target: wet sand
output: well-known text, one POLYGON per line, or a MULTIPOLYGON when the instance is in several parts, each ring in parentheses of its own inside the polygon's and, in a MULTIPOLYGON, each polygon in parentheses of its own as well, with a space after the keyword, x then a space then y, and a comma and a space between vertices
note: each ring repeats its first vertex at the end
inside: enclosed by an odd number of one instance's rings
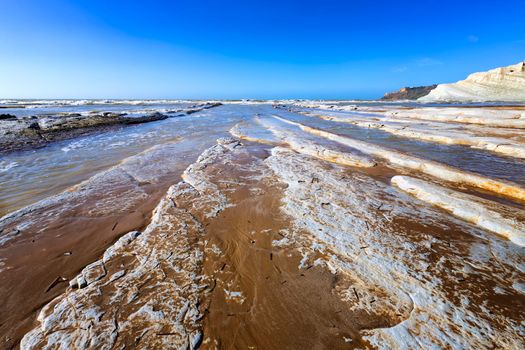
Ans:
MULTIPOLYGON (((267 349, 294 349, 305 347, 309 349, 348 348, 362 347, 364 343, 358 330, 390 325, 389 320, 375 318, 362 311, 351 312, 348 303, 343 302, 334 291, 340 282, 338 277, 325 268, 318 266, 309 266, 305 269, 299 269, 301 256, 298 250, 301 246, 273 247, 272 241, 282 239, 291 225, 290 221, 279 213, 282 185, 264 180, 260 182, 249 181, 238 187, 228 197, 235 207, 227 209, 211 222, 204 221, 206 228, 206 250, 203 273, 208 276, 208 284, 212 286, 203 295, 202 311, 204 315, 203 330, 204 338, 202 349, 262 348, 267 349), (228 292, 240 293, 240 297, 231 297, 228 292), (217 247, 221 253, 217 254, 209 247, 217 247), (255 187, 257 195, 252 195, 255 187)), ((247 174, 229 171, 225 179, 225 169, 219 169, 214 180, 234 180, 247 174)), ((265 157, 268 150, 262 149, 256 151, 259 157, 265 157)))
MULTIPOLYGON (((11 268, 0 274, 0 298, 4 301, 0 307, 0 314, 9 316, 1 318, 0 333, 5 336, 5 347, 9 348, 17 343, 26 332, 30 330, 34 317, 39 309, 54 298, 64 292, 68 285, 68 281, 82 268, 98 258, 108 246, 125 233, 143 228, 149 221, 152 211, 171 183, 166 182, 152 186, 146 186, 147 199, 128 208, 123 212, 97 217, 85 217, 85 212, 91 209, 96 199, 92 199, 75 210, 67 211, 49 225, 36 231, 28 230, 24 232, 25 239, 13 240, 0 248, 0 254, 11 268)), ((8 231, 14 228, 7 226, 4 230, 8 231)))

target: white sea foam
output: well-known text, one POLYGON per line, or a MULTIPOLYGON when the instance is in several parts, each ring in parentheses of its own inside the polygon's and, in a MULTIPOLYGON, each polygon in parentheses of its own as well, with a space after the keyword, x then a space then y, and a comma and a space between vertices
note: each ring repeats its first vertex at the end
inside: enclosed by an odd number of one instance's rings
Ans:
POLYGON ((63 147, 60 149, 65 153, 76 150, 83 149, 89 146, 92 143, 87 139, 82 138, 80 139, 74 140, 69 142, 63 147))
POLYGON ((14 161, 2 161, 4 160, 0 161, 0 173, 9 171, 11 169, 17 166, 18 164, 18 162, 14 161))

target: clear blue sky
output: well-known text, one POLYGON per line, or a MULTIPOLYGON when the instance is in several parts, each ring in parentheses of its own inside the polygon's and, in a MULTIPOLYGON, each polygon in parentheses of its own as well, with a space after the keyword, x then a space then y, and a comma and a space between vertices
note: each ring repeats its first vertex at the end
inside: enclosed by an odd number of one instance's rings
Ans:
POLYGON ((378 1, 284 1, 240 1, 216 0, 131 1, 1 0, 0 8, 0 97, 13 98, 374 98, 399 87, 456 81, 472 72, 515 63, 525 59, 525 5, 523 1, 400 0, 378 1))

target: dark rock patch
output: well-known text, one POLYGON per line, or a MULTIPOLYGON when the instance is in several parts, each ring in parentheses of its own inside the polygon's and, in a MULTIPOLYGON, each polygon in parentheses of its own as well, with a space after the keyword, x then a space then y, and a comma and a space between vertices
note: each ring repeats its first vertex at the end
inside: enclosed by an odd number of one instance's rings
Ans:
POLYGON ((17 117, 13 115, 9 114, 0 114, 0 120, 17 120, 17 117))
POLYGON ((415 100, 421 97, 425 96, 430 93, 430 91, 437 87, 436 83, 435 85, 414 87, 404 87, 396 91, 385 94, 380 100, 386 101, 405 100, 415 100))

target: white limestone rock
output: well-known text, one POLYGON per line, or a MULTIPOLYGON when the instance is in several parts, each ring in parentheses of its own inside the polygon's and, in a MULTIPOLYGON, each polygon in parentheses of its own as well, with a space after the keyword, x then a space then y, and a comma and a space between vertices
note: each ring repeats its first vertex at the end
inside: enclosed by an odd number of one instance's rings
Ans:
POLYGON ((219 139, 217 145, 205 151, 198 161, 187 169, 188 177, 198 188, 184 181, 170 187, 166 195, 155 209, 150 223, 142 233, 135 231, 127 233, 106 250, 102 258, 86 266, 69 284, 75 289, 69 289, 41 309, 35 327, 22 338, 20 349, 119 349, 131 347, 149 349, 196 349, 202 339, 202 315, 199 310, 200 279, 204 249, 202 237, 205 228, 194 214, 210 210, 217 211, 216 205, 227 205, 226 198, 214 184, 208 182, 208 171, 215 162, 226 162, 239 156, 238 141, 231 139, 219 139), (186 203, 189 209, 179 207, 176 203, 186 203), (228 153, 235 153, 230 159, 228 153))
POLYGON ((396 167, 418 171, 434 177, 438 179, 452 183, 465 184, 493 192, 505 196, 523 201, 525 200, 525 189, 513 183, 492 179, 473 173, 468 172, 434 161, 424 159, 366 142, 357 140, 322 130, 314 128, 282 118, 275 116, 273 117, 277 119, 289 124, 298 126, 302 130, 317 136, 329 139, 360 151, 365 154, 386 160, 393 166, 396 167))
POLYGON ((467 102, 482 102, 493 101, 516 102, 525 102, 525 61, 517 64, 490 70, 486 72, 479 72, 471 74, 464 80, 455 83, 439 85, 427 95, 418 99, 418 101, 425 102, 450 102, 454 101, 467 102))
POLYGON ((433 205, 441 208, 462 219, 472 223, 478 226, 507 238, 514 243, 521 246, 525 246, 525 226, 517 220, 505 218, 493 208, 489 205, 490 202, 477 197, 449 189, 418 179, 406 176, 395 176, 390 180, 395 186, 421 200, 433 205))
POLYGON ((304 154, 330 162, 349 166, 362 167, 373 167, 377 165, 373 158, 353 148, 348 147, 345 152, 339 150, 332 144, 325 141, 322 145, 319 138, 313 138, 301 129, 279 120, 273 119, 274 120, 257 118, 257 122, 272 132, 275 136, 279 138, 293 150, 298 153, 304 154))

